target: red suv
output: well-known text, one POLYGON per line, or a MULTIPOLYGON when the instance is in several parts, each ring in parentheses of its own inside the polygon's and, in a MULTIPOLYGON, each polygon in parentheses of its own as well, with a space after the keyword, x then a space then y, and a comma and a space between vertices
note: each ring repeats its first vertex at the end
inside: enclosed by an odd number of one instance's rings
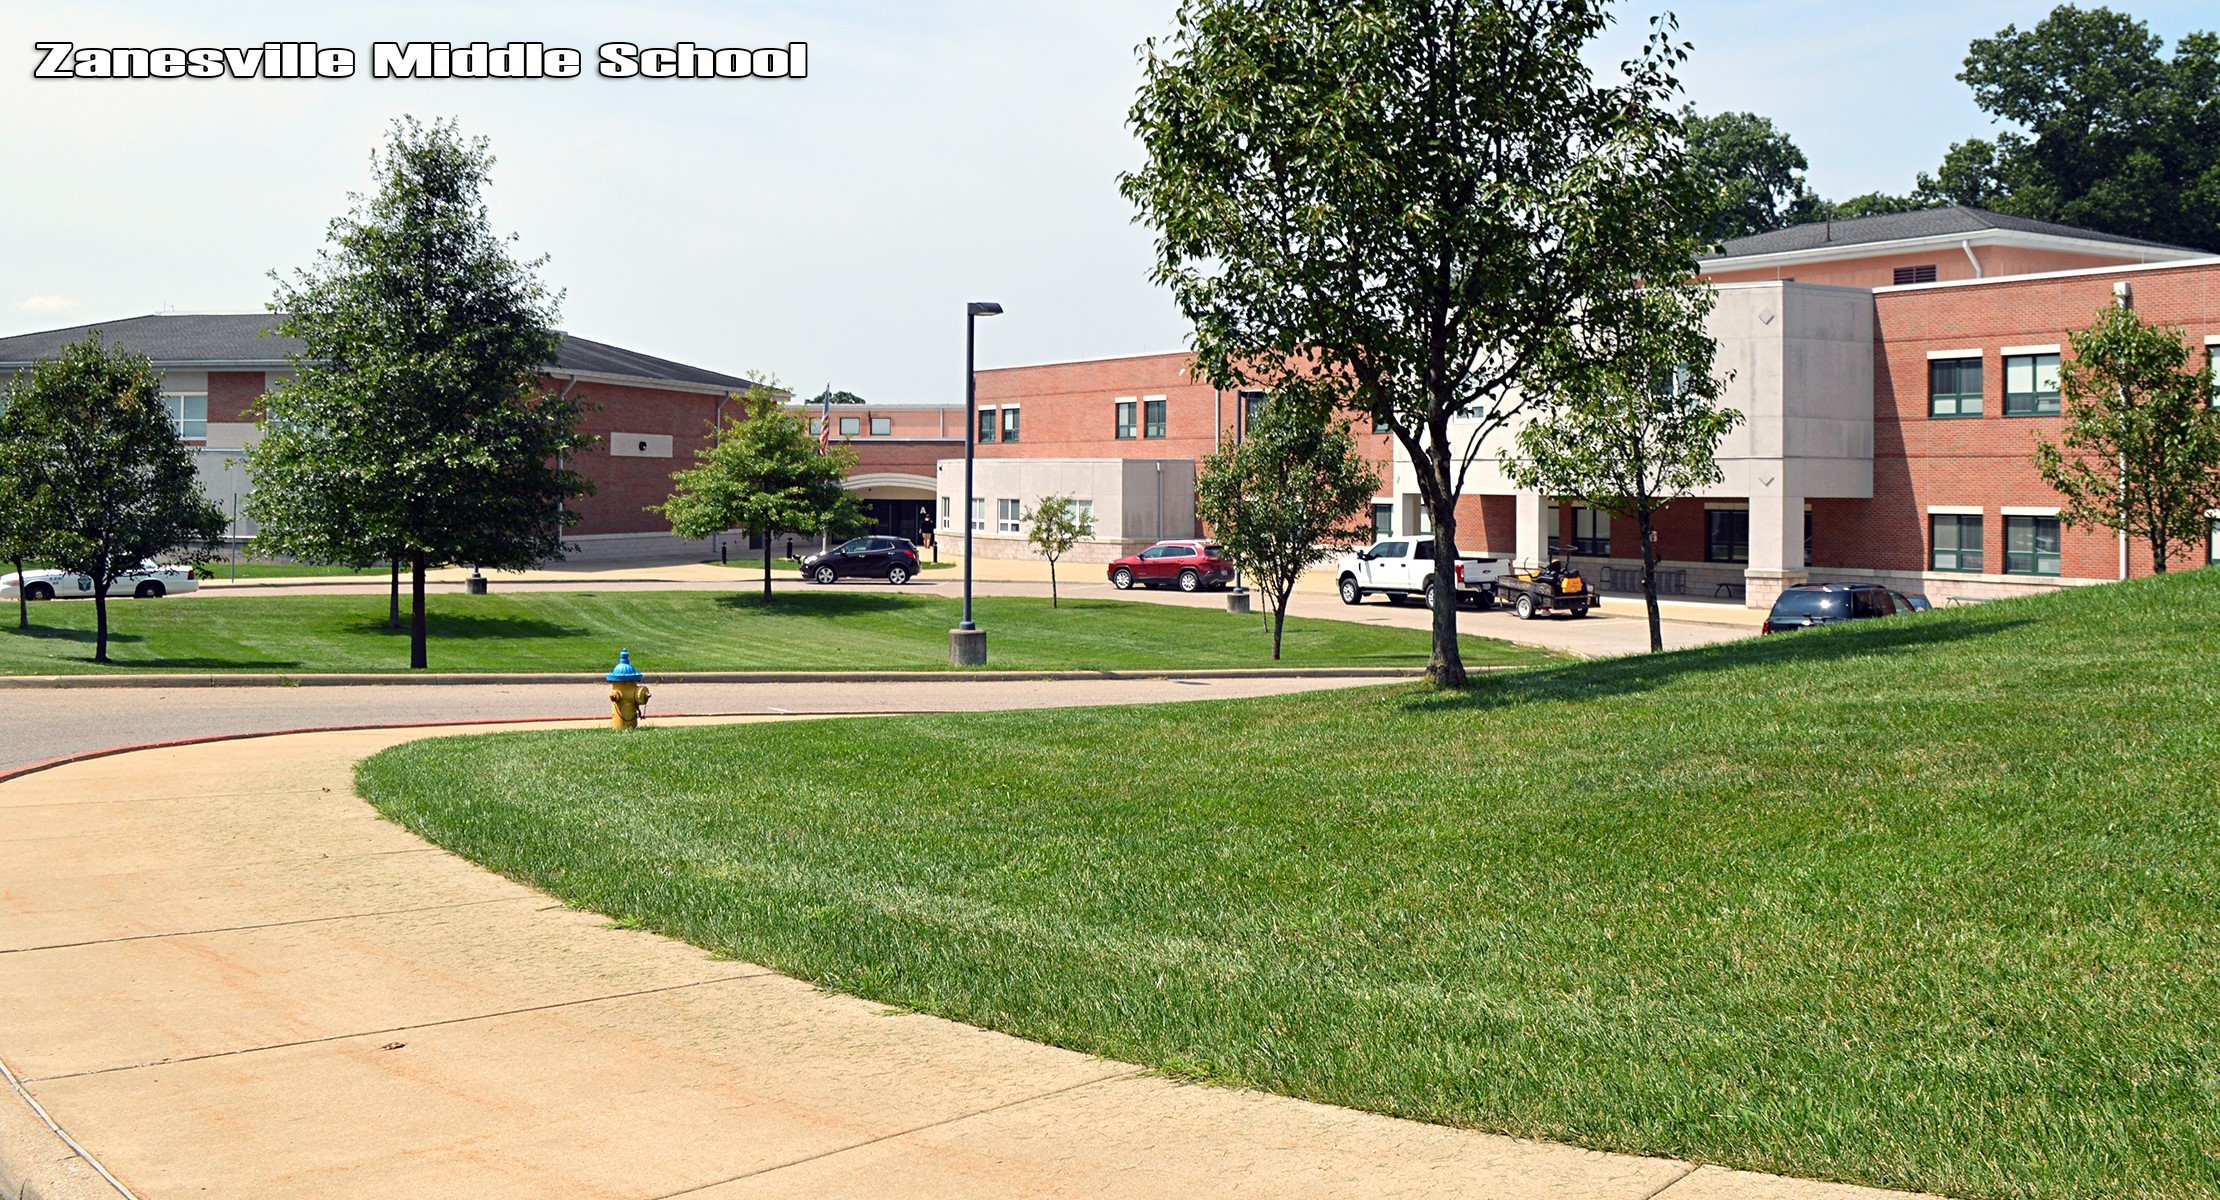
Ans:
POLYGON ((1162 541, 1138 554, 1117 559, 1108 565, 1108 578, 1117 589, 1124 590, 1137 586, 1176 585, 1181 591, 1190 592, 1225 586, 1235 578, 1235 568, 1218 544, 1200 540, 1162 541))

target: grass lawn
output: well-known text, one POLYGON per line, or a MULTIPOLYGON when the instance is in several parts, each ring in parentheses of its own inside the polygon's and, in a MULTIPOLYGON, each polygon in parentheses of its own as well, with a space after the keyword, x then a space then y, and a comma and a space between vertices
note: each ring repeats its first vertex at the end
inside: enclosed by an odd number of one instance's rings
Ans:
MULTIPOLYGON (((733 593, 695 591, 541 592, 431 598, 429 661, 439 671, 606 672, 621 647, 648 673, 736 670, 947 669, 948 633, 960 617, 960 600, 927 594, 834 590, 781 593, 769 606, 744 586, 733 593)), ((387 597, 379 596, 209 596, 111 601, 111 668, 91 664, 94 611, 87 601, 32 604, 33 629, 17 631, 11 603, 0 631, 0 674, 57 674, 99 671, 403 672, 408 660, 408 634, 386 629, 387 597)), ((1044 599, 981 597, 975 605, 977 619, 989 632, 990 666, 1002 669, 1195 669, 1272 666, 1262 618, 1145 602, 1074 599, 1055 609, 1044 599)), ((1285 665, 1423 666, 1429 648, 1425 632, 1339 621, 1290 618, 1284 650, 1285 665)), ((1527 664, 1548 656, 1491 640, 1467 637, 1464 657, 1474 665, 1527 664)))
POLYGON ((1403 686, 1257 701, 644 731, 532 733, 420 741, 367 760, 357 782, 379 809, 433 841, 586 909, 877 1000, 1194 1077, 1515 1135, 1968 1197, 2211 1197, 2220 1185, 2220 571, 2205 572, 1680 652, 1488 676, 1463 695, 1403 686))

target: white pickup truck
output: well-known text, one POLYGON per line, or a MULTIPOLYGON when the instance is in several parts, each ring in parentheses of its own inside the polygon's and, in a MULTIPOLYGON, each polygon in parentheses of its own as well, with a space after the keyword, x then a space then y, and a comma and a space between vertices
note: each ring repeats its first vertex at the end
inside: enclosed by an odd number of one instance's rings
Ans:
MULTIPOLYGON (((1337 587, 1344 604, 1360 604, 1367 595, 1382 594, 1395 603, 1418 596, 1431 608, 1437 596, 1433 538, 1421 535, 1413 537, 1385 538, 1366 549, 1342 557, 1336 565, 1337 587)), ((1453 588, 1459 600, 1484 608, 1493 607, 1496 582, 1506 573, 1502 559, 1459 555, 1453 588)))

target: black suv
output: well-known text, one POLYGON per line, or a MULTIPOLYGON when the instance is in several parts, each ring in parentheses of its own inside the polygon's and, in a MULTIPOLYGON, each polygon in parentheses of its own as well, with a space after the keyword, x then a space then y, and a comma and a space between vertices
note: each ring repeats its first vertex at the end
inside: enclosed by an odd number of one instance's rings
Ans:
POLYGON ((844 576, 885 578, 889 583, 902 584, 915 577, 919 568, 919 558, 915 546, 906 539, 884 536, 872 536, 853 539, 826 552, 809 555, 801 560, 801 569, 805 578, 820 584, 829 584, 844 576))
POLYGON ((1832 584, 1804 584, 1787 587, 1774 604, 1763 626, 1763 632, 1767 634, 1849 621, 1890 616, 1913 610, 1907 600, 1901 607, 1888 589, 1872 585, 1832 584))

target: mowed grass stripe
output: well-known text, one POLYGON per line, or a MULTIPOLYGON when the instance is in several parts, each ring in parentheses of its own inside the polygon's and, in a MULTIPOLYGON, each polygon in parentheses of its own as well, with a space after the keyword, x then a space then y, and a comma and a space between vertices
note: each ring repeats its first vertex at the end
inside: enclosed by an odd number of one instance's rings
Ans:
POLYGON ((1150 709, 1072 710, 610 734, 535 733, 417 742, 368 760, 358 782, 380 809, 440 844, 582 907, 863 996, 1194 1077, 1515 1135, 1966 1197, 2198 1197, 2220 1192, 2220 573, 2197 574, 1663 655, 1488 677, 1464 696, 1404 687, 1150 709))
MULTIPOLYGON (((862 590, 782 592, 769 604, 743 587, 733 592, 680 591, 542 592, 431 598, 429 662, 436 672, 606 672, 622 647, 649 673, 735 670, 948 669, 948 631, 961 616, 956 598, 862 590)), ((372 596, 188 596, 156 601, 121 600, 111 603, 111 668, 91 663, 93 611, 87 602, 60 601, 32 606, 33 629, 0 628, 0 674, 60 674, 102 670, 293 673, 402 671, 408 662, 408 635, 385 627, 386 597, 372 596)), ((981 597, 974 610, 989 635, 989 666, 1002 669, 1190 669, 1271 666, 1269 637, 1261 618, 1145 601, 1067 600, 1059 607, 1034 598, 981 597)), ((1421 666, 1430 647, 1425 631, 1349 622, 1290 618, 1283 653, 1284 666, 1421 666)), ((1492 640, 1464 638, 1466 661, 1477 666, 1534 663, 1550 656, 1492 640)))

